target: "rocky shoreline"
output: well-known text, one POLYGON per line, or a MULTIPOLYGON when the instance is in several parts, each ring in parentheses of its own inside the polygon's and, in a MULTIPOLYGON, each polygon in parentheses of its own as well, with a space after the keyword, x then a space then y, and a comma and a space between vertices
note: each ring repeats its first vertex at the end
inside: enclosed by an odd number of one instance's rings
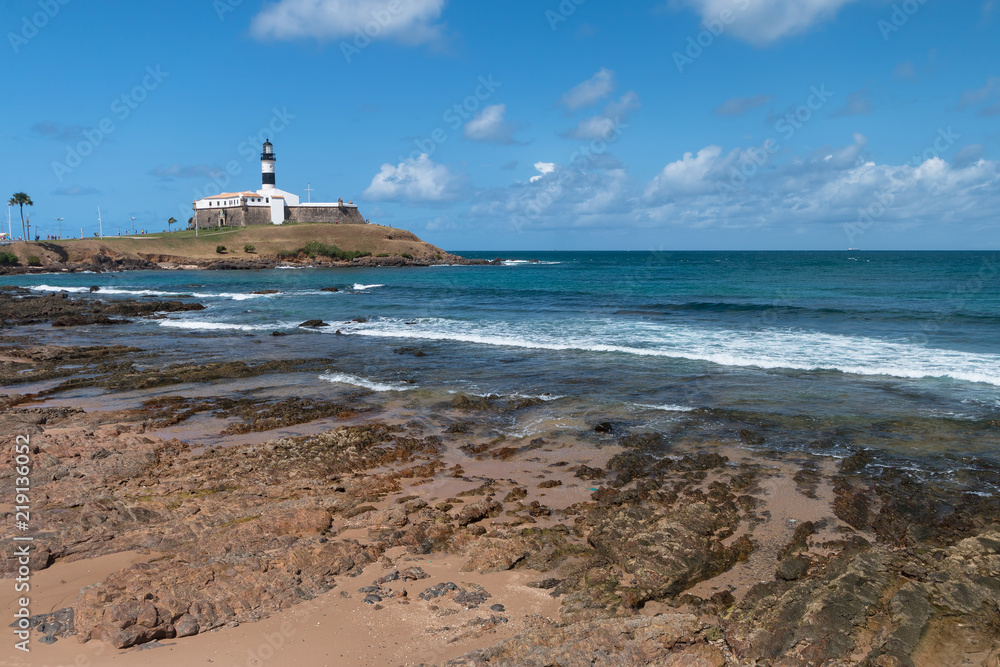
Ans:
MULTIPOLYGON (((0 395, 0 434, 10 455, 17 435, 29 435, 34 466, 33 572, 133 552, 141 560, 71 594, 67 607, 33 617, 39 655, 70 645, 105 646, 140 665, 200 639, 219 640, 247 625, 317 609, 383 621, 389 635, 414 622, 419 628, 383 664, 586 666, 595 665, 1000 665, 1000 505, 997 498, 919 480, 906 471, 877 465, 864 450, 842 459, 777 452, 752 453, 738 445, 761 437, 753 431, 734 433, 731 442, 696 442, 593 425, 577 433, 518 439, 495 436, 488 421, 499 415, 515 418, 538 403, 538 399, 456 396, 403 419, 372 392, 352 392, 334 402, 294 397, 253 398, 224 391, 207 396, 172 389, 326 367, 331 359, 168 364, 137 348, 40 346, 18 334, 18 326, 76 318, 140 317, 199 304, 39 297, 18 308, 22 295, 0 293, 5 328, 0 336, 0 376, 5 387, 31 382, 35 391, 0 395), (61 396, 82 390, 100 392, 101 408, 61 396), (119 402, 116 396, 157 389, 144 401, 119 402), (206 447, 183 433, 218 436, 220 444, 206 447)), ((14 515, 4 506, 2 576, 12 577, 14 515)), ((0 469, 0 503, 12 497, 13 471, 0 469)), ((976 473, 995 485, 1000 471, 985 465, 976 473)))
POLYGON ((78 262, 62 261, 48 257, 37 266, 23 265, 0 265, 0 275, 27 275, 53 273, 102 273, 109 272, 171 270, 268 270, 283 266, 293 266, 305 268, 427 267, 438 265, 451 265, 474 266, 503 264, 500 258, 492 260, 470 259, 454 255, 442 255, 441 259, 405 258, 401 256, 379 257, 370 256, 356 258, 349 261, 339 261, 327 258, 294 257, 280 259, 276 257, 199 259, 190 257, 149 255, 144 256, 118 255, 101 252, 92 255, 88 261, 78 262))

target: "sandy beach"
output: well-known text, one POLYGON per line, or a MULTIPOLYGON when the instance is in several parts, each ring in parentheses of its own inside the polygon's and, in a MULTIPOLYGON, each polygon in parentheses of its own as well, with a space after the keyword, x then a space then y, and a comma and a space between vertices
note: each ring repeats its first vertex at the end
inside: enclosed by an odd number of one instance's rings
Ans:
MULTIPOLYGON (((14 536, 31 534, 31 653, 16 650, 9 639, 0 649, 0 664, 21 666, 92 665, 613 665, 998 664, 995 588, 1000 539, 988 501, 900 478, 898 472, 872 468, 864 452, 841 458, 749 448, 764 436, 746 429, 728 441, 664 436, 566 415, 533 424, 530 435, 497 435, 494 423, 516 424, 544 400, 530 397, 453 394, 418 398, 356 390, 328 400, 285 395, 270 384, 314 368, 312 360, 163 364, 150 349, 39 345, 7 334, 0 355, 3 377, 19 389, 3 396, 0 430, 13 461, 17 436, 27 439, 32 481, 30 532, 18 527, 13 502, 3 504, 6 586, 10 590, 17 572, 14 536), (145 360, 125 372, 119 363, 130 356, 145 360)), ((76 301, 55 295, 34 301, 48 319, 73 316, 76 301)), ((2 498, 13 498, 14 470, 0 472, 2 498)), ((17 598, 3 596, 0 614, 15 619, 17 598)))

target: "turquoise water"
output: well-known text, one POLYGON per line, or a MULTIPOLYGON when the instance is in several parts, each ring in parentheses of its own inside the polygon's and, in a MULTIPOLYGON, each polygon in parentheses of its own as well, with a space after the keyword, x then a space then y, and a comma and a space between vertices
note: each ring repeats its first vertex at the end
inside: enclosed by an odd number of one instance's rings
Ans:
MULTIPOLYGON (((192 298, 209 309, 111 329, 97 327, 45 334, 77 340, 125 342, 169 351, 174 359, 305 357, 332 357, 338 362, 315 381, 317 387, 360 386, 384 393, 458 391, 544 397, 551 414, 570 413, 591 421, 603 416, 624 425, 723 438, 748 425, 768 432, 768 445, 836 453, 866 446, 901 456, 996 457, 999 429, 989 422, 1000 417, 1000 258, 990 253, 633 252, 629 253, 504 253, 504 266, 403 269, 284 269, 256 272, 177 271, 8 277, 5 282, 50 290, 87 291, 92 284, 107 296, 192 298), (321 319, 334 325, 317 332, 296 327, 307 319, 321 319), (425 356, 393 353, 400 347, 419 349, 425 356), (274 289, 276 295, 252 295, 253 291, 274 289)), ((494 253, 462 253, 492 259, 494 253)))

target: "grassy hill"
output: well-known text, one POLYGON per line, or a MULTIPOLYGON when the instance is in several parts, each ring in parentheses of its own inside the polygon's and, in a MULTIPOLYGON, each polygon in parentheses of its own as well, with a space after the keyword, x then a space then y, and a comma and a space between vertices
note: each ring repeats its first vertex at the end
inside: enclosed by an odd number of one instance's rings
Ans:
POLYGON ((198 264, 225 259, 273 259, 283 252, 293 252, 312 242, 336 246, 345 251, 353 251, 393 257, 406 256, 421 262, 448 261, 456 258, 439 248, 423 241, 409 231, 372 224, 347 224, 302 223, 277 226, 270 225, 218 230, 185 231, 135 236, 75 239, 48 242, 16 243, 2 249, 16 254, 22 265, 27 265, 31 256, 36 256, 45 264, 88 263, 94 255, 102 254, 113 258, 134 257, 159 263, 198 264), (253 245, 255 252, 246 253, 244 247, 253 245), (223 255, 216 251, 221 244, 227 251, 223 255))

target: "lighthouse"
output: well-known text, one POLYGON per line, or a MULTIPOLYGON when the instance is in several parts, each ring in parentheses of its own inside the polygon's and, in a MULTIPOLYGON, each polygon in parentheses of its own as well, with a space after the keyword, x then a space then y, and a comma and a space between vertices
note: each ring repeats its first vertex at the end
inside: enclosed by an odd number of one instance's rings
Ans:
POLYGON ((280 225, 286 222, 357 224, 366 224, 365 220, 353 202, 344 203, 342 199, 334 203, 307 202, 302 204, 298 195, 278 189, 276 185, 275 167, 276 159, 271 141, 265 140, 261 151, 262 187, 259 191, 225 192, 217 195, 205 197, 194 202, 195 226, 200 228, 217 227, 239 227, 268 224, 280 225))
POLYGON ((273 152, 273 145, 266 139, 263 145, 261 157, 262 179, 262 191, 272 191, 276 189, 275 168, 275 164, 276 158, 273 152))

